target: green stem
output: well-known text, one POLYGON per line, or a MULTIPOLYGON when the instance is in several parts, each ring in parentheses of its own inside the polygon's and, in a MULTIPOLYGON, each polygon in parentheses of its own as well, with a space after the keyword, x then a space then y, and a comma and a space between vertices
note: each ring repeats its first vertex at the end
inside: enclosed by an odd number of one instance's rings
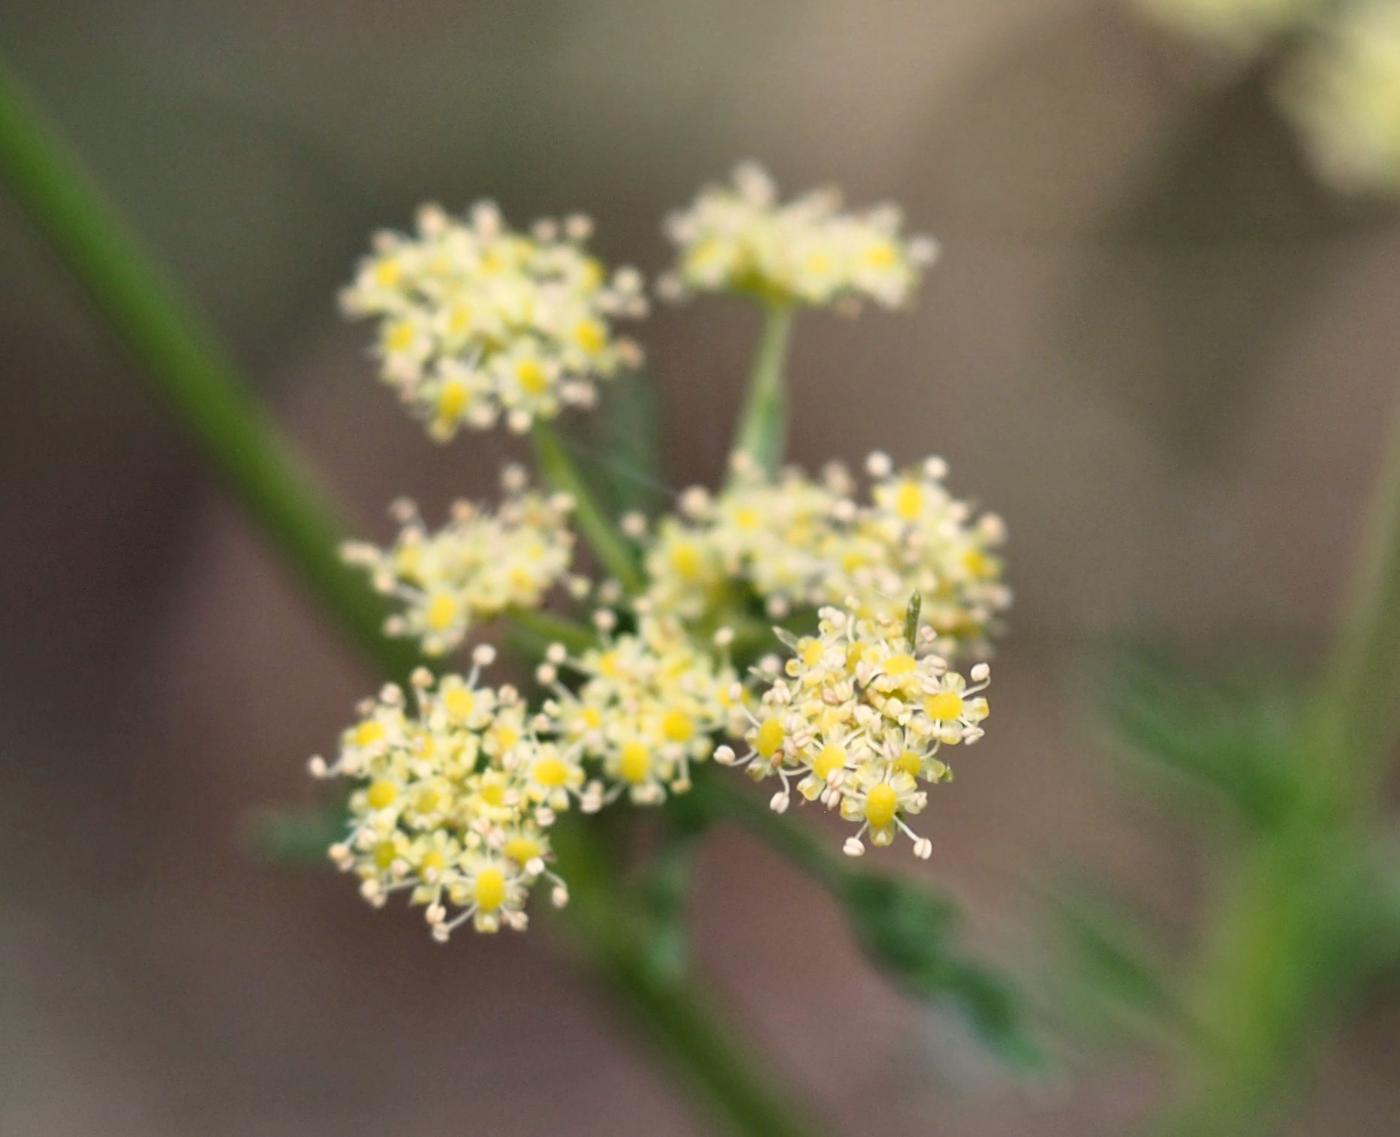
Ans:
POLYGON ((1381 764, 1392 754, 1400 728, 1400 402, 1396 402, 1394 420, 1337 637, 1322 689, 1323 714, 1335 721, 1334 744, 1341 747, 1358 779, 1357 791, 1362 798, 1369 797, 1381 764))
POLYGON ((582 825, 568 824, 556 827, 554 846, 570 883, 571 901, 563 914, 602 971, 619 999, 634 1011, 634 1021, 646 1031, 675 1071, 727 1132, 751 1134, 755 1137, 809 1137, 824 1130, 812 1119, 803 1116, 773 1092, 754 1057, 734 1041, 734 1031, 693 995, 694 979, 659 962, 647 948, 648 924, 615 897, 617 871, 606 863, 598 843, 581 841, 582 825))
POLYGON ((775 813, 760 796, 739 786, 732 774, 697 770, 691 796, 712 820, 732 822, 739 825, 786 858, 838 897, 843 897, 852 873, 843 856, 830 847, 828 840, 814 827, 800 824, 786 816, 775 813))
POLYGON ((545 646, 554 643, 560 643, 572 653, 583 652, 597 643, 597 637, 588 627, 575 621, 546 611, 525 609, 512 609, 506 616, 515 628, 529 636, 531 640, 545 646))
POLYGON ((386 670, 401 677, 413 664, 413 651, 405 644, 385 640, 381 633, 387 608, 359 574, 341 562, 338 552, 344 532, 326 498, 279 437, 273 424, 241 382, 223 344, 202 317, 144 252, 78 162, 28 102, 17 82, 0 66, 0 170, 16 199, 46 236, 96 308, 136 358, 146 381, 192 431, 222 480, 285 553, 295 572, 326 606, 336 611, 348 634, 386 670))
MULTIPOLYGON (((269 540, 295 570, 334 622, 379 666, 396 675, 409 670, 417 658, 410 644, 383 638, 381 602, 335 553, 341 537, 325 498, 307 487, 303 471, 238 377, 221 342, 135 240, 75 159, 29 106, 13 80, 0 67, 0 171, 106 321, 134 353, 152 387, 187 428, 269 540)), ((607 879, 585 883, 578 923, 595 964, 643 1025, 663 1041, 669 1059, 691 1085, 703 1088, 713 1109, 742 1133, 796 1135, 810 1131, 766 1085, 758 1069, 690 989, 657 977, 622 930, 625 920, 607 879)), ((597 842, 582 830, 575 847, 586 852, 597 842)))
POLYGON ((791 304, 775 302, 767 305, 764 324, 735 438, 734 452, 748 457, 769 476, 776 473, 784 459, 788 429, 789 410, 784 371, 794 314, 791 304))
POLYGON ((642 589, 643 581, 632 552, 613 524, 604 513, 552 425, 536 419, 532 434, 537 464, 546 481, 557 490, 569 494, 574 502, 574 515, 580 530, 604 568, 614 576, 628 592, 635 593, 642 589))

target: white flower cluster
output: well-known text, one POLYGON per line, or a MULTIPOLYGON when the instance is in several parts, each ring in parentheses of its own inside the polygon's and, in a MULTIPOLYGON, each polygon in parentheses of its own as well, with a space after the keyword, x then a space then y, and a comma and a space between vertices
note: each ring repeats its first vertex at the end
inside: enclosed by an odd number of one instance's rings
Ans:
POLYGON ((487 429, 503 415, 511 429, 524 432, 536 418, 553 419, 565 403, 588 404, 595 396, 594 380, 640 360, 637 345, 614 334, 612 320, 646 314, 642 277, 633 269, 620 269, 611 276, 584 248, 591 224, 583 217, 537 223, 529 236, 507 228, 494 204, 480 202, 463 221, 432 205, 420 209, 416 235, 382 232, 341 300, 348 315, 378 318, 382 379, 394 387, 436 440, 451 439, 462 425, 487 429))
POLYGON ((564 740, 601 765, 603 781, 589 785, 583 804, 587 812, 609 803, 625 792, 635 804, 658 804, 670 793, 685 793, 690 787, 690 764, 707 759, 713 746, 711 735, 742 723, 742 713, 732 696, 736 675, 729 663, 714 660, 675 622, 643 618, 637 632, 617 636, 571 660, 556 646, 538 676, 554 693, 543 709, 564 740), (575 691, 558 681, 560 667, 584 678, 575 691))
POLYGON ((944 748, 979 741, 990 708, 981 693, 991 674, 985 662, 971 668, 971 685, 928 648, 934 637, 926 626, 911 644, 900 621, 891 615, 868 620, 833 607, 822 609, 817 636, 788 639, 793 655, 771 680, 745 738, 748 748, 742 756, 726 745, 715 754, 719 763, 743 765, 755 779, 777 777, 782 786, 770 803, 778 813, 787 809, 794 788, 806 801, 818 800, 859 829, 843 846, 847 855, 861 855, 866 835, 877 846, 890 845, 900 833, 910 838, 916 856, 926 859, 933 849, 930 840, 917 835, 905 820, 926 808, 926 786, 949 780, 951 772, 939 755, 944 748))
POLYGON ((403 500, 393 510, 403 529, 387 550, 362 542, 348 544, 342 552, 347 562, 368 570, 376 589, 401 601, 402 608, 385 626, 388 634, 416 638, 428 655, 441 655, 460 644, 473 625, 512 609, 537 608, 550 588, 566 576, 575 540, 568 526, 572 503, 565 495, 546 495, 527 490, 524 472, 511 466, 503 474, 506 497, 493 513, 463 500, 453 505, 449 522, 436 532, 427 529, 414 504, 403 500))
MULTIPOLYGON (((414 676, 410 700, 393 684, 359 708, 360 720, 343 733, 335 763, 311 759, 313 775, 351 779, 349 832, 329 850, 334 863, 361 878, 361 895, 378 907, 393 893, 406 892, 412 904, 422 906, 435 938, 445 942, 455 928, 470 920, 479 932, 526 927, 526 897, 536 881, 549 881, 557 906, 568 901, 565 885, 547 866, 552 857, 547 832, 560 802, 553 791, 567 785, 576 770, 554 745, 539 740, 526 720, 525 706, 513 687, 478 687, 476 667, 468 677, 448 676, 437 682, 424 670, 414 676)), ((478 665, 488 663, 493 653, 483 646, 475 653, 478 665)))
POLYGON ((838 603, 857 596, 862 614, 899 613, 912 592, 923 597, 925 618, 937 637, 934 647, 946 653, 984 653, 1011 598, 997 550, 1005 537, 1001 518, 988 513, 975 518, 972 506, 951 496, 944 485, 946 466, 939 458, 898 472, 887 457, 877 453, 866 464, 874 480, 864 501, 857 497, 854 479, 841 465, 830 465, 818 481, 790 468, 771 481, 740 465, 730 486, 716 499, 696 488, 681 496, 684 517, 663 521, 646 558, 648 607, 697 623, 722 623, 744 609, 750 596, 759 597, 769 616, 782 619, 794 610, 838 603))
POLYGON ((730 183, 704 189, 689 208, 668 218, 667 233, 680 250, 677 268, 662 281, 663 292, 673 297, 702 292, 735 292, 777 302, 820 306, 869 300, 888 308, 902 305, 937 252, 929 238, 900 236, 901 216, 894 206, 883 206, 861 213, 842 211, 840 195, 834 190, 815 191, 788 203, 778 203, 775 182, 757 165, 741 164, 730 183))

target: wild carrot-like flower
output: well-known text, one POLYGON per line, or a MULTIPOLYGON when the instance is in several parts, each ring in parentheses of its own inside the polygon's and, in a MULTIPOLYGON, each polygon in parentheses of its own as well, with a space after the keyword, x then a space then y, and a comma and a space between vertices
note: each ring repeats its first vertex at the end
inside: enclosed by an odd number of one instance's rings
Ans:
POLYGON ((536 418, 552 419, 565 403, 586 404, 595 396, 594 382, 639 359, 637 345, 614 334, 613 320, 645 314, 641 275, 629 268, 611 274, 584 249, 591 225, 584 217, 538 222, 529 235, 508 229, 495 205, 482 201, 461 220, 432 205, 421 208, 415 235, 381 232, 341 301, 348 315, 378 318, 381 374, 438 440, 450 439, 462 426, 491 427, 503 414, 512 430, 525 431, 536 418))
MULTIPOLYGON (((833 463, 816 479, 790 467, 771 476, 760 466, 781 453, 776 426, 746 415, 772 446, 741 449, 723 491, 686 490, 675 515, 650 525, 642 516, 609 519, 566 449, 537 428, 539 467, 566 495, 531 491, 520 469, 505 471, 503 502, 493 510, 458 502, 444 528, 431 531, 409 502, 394 509, 403 529, 388 549, 357 542, 344 554, 399 604, 387 630, 417 640, 429 655, 450 652, 482 621, 534 610, 562 582, 577 606, 591 605, 594 630, 568 616, 550 617, 561 638, 536 661, 534 698, 477 682, 493 649, 477 647, 467 676, 415 673, 408 693, 392 685, 361 707, 333 762, 313 758, 313 772, 350 781, 348 834, 330 852, 376 906, 397 891, 421 907, 439 940, 467 922, 482 931, 524 927, 532 887, 547 880, 558 904, 568 893, 551 866, 550 828, 566 809, 591 813, 621 799, 653 806, 690 789, 694 766, 712 756, 782 782, 773 808, 785 809, 793 792, 825 804, 857 827, 845 850, 853 855, 908 835, 921 858, 932 848, 909 824, 926 807, 928 786, 949 778, 945 748, 977 741, 987 714, 985 663, 971 667, 969 684, 943 657, 985 652, 1011 597, 1002 579, 1002 522, 951 496, 939 458, 901 469, 880 453, 868 459, 864 480, 833 463), (738 625, 746 659, 764 650, 761 614, 816 633, 777 632, 793 658, 765 657, 747 688, 733 665, 738 625), (614 577, 595 588, 570 572, 573 519, 614 577), (906 622, 906 601, 921 594, 921 616, 906 622), (743 737, 743 757, 718 741, 743 737)), ((345 298, 349 312, 380 318, 383 373, 440 437, 505 416, 517 430, 592 396, 592 378, 610 374, 634 353, 612 330, 612 318, 641 313, 640 279, 624 270, 610 279, 583 249, 584 223, 538 226, 529 238, 506 229, 494 207, 478 205, 464 222, 427 208, 414 236, 382 235, 345 298)), ((894 209, 847 214, 829 192, 781 205, 766 174, 743 166, 731 186, 707 190, 668 226, 682 252, 672 291, 736 291, 779 305, 903 303, 934 251, 931 242, 903 237, 894 209)), ((765 367, 763 382, 780 382, 780 352, 765 367)))
POLYGON ((867 299, 888 308, 902 304, 936 254, 936 245, 926 237, 906 238, 900 234, 901 216, 896 207, 883 206, 861 213, 842 211, 840 195, 834 190, 819 190, 787 203, 779 203, 775 183, 759 166, 749 163, 737 167, 730 184, 705 188, 690 207, 669 217, 666 232, 681 251, 674 271, 662 280, 663 291, 676 298, 690 293, 728 291, 774 301, 819 306, 845 301, 854 305, 867 299))
POLYGON ((901 834, 911 839, 916 856, 927 859, 933 850, 930 839, 918 835, 906 821, 924 810, 928 796, 923 786, 950 780, 951 773, 941 756, 944 748, 979 741, 988 712, 987 700, 980 695, 991 675, 985 662, 971 668, 971 685, 928 648, 937 635, 925 625, 910 643, 906 628, 891 614, 863 619, 837 607, 822 608, 816 636, 784 636, 792 653, 779 672, 776 661, 758 673, 767 686, 745 736, 747 748, 741 756, 726 744, 716 751, 717 762, 745 766, 754 778, 777 778, 782 785, 770 803, 778 813, 787 809, 794 790, 805 799, 819 801, 859 828, 843 845, 847 855, 862 855, 866 836, 877 846, 889 845, 901 834))
POLYGON ((421 906, 436 938, 443 940, 466 921, 484 933, 527 926, 526 898, 538 880, 550 881, 557 905, 568 900, 565 885, 547 866, 551 856, 546 830, 554 812, 541 802, 538 786, 555 752, 539 742, 526 721, 524 705, 515 689, 478 686, 479 667, 489 662, 495 652, 483 646, 474 653, 477 665, 467 677, 448 676, 437 682, 426 670, 415 674, 409 695, 393 684, 359 708, 359 721, 343 733, 336 761, 312 758, 311 771, 319 777, 343 777, 351 782, 348 834, 329 851, 337 866, 360 877, 362 896, 378 907, 393 893, 406 892, 411 904, 421 906))
POLYGON ((701 647, 675 622, 643 617, 637 632, 606 638, 600 646, 572 659, 556 647, 539 675, 553 690, 543 712, 565 740, 598 766, 599 774, 584 790, 583 808, 591 812, 626 794, 635 804, 658 804, 670 793, 685 793, 690 787, 690 764, 707 759, 713 749, 712 735, 730 727, 738 708, 731 695, 736 677, 733 668, 701 647), (583 678, 576 692, 559 681, 560 669, 583 678))
POLYGON ((369 571, 376 589, 401 601, 402 609, 388 624, 389 633, 417 639, 428 654, 439 655, 459 645, 473 625, 512 609, 536 608, 550 588, 566 576, 575 539, 567 526, 572 503, 563 495, 546 495, 528 490, 522 470, 509 466, 503 476, 506 497, 494 513, 464 501, 454 504, 448 524, 436 531, 429 531, 411 501, 397 503, 394 512, 403 529, 387 550, 356 541, 344 549, 345 560, 369 571))
POLYGON ((899 613, 913 591, 925 598, 925 619, 936 635, 936 648, 945 653, 985 654, 999 617, 1011 602, 998 551, 1005 529, 996 515, 975 516, 971 506, 950 496, 944 485, 945 463, 931 458, 919 466, 896 471, 887 456, 876 454, 866 464, 873 481, 865 498, 857 495, 855 479, 841 466, 832 464, 818 482, 791 468, 771 481, 742 463, 729 487, 716 498, 697 488, 682 496, 682 516, 661 521, 646 560, 650 606, 690 621, 722 620, 726 608, 742 609, 749 595, 759 598, 773 618, 858 597, 862 614, 899 613))

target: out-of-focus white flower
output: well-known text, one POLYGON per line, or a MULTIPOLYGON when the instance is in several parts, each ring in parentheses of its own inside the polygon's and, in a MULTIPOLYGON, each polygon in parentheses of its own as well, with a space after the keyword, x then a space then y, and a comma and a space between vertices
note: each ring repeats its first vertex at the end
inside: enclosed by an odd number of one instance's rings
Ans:
POLYGON ((568 527, 571 504, 563 495, 545 495, 524 489, 522 474, 510 467, 503 478, 508 494, 494 513, 464 501, 454 504, 449 522, 437 531, 429 531, 411 502, 399 502, 395 511, 404 528, 388 549, 358 542, 345 546, 344 559, 369 571, 376 589, 401 601, 403 609, 389 620, 388 633, 416 638, 428 654, 439 655, 459 645, 473 625, 512 609, 536 608, 550 588, 566 575, 575 539, 568 527))
POLYGON ((583 247, 589 228, 582 218, 538 222, 529 236, 507 228, 494 204, 480 202, 461 220, 432 205, 421 208, 415 235, 382 232, 341 300, 349 316, 378 318, 381 374, 439 441, 452 438, 462 425, 486 429, 504 415, 510 428, 522 432, 537 418, 552 419, 565 403, 588 404, 595 398, 594 381, 641 359, 636 344, 613 333, 613 320, 645 314, 642 278, 633 268, 611 274, 583 247))
POLYGON ((937 252, 931 239, 901 236, 901 215, 894 206, 882 206, 860 213, 841 210, 841 197, 833 190, 814 191, 788 203, 778 203, 775 184, 762 168, 750 163, 739 166, 729 184, 706 187, 690 207, 669 217, 665 230, 681 251, 674 271, 662 280, 663 291, 676 298, 695 292, 734 292, 772 301, 816 306, 868 300, 894 308, 905 301, 937 252))
POLYGON ((718 498, 696 491, 682 496, 682 515, 661 521, 645 563, 648 579, 647 599, 653 611, 694 622, 723 621, 727 610, 742 611, 750 594, 762 600, 770 617, 781 618, 793 610, 857 600, 862 616, 900 613, 912 592, 921 594, 925 621, 938 637, 934 646, 945 654, 984 654, 1010 599, 999 551, 1005 528, 996 515, 975 516, 971 506, 952 497, 944 486, 945 466, 939 458, 897 472, 882 454, 869 463, 874 477, 867 499, 857 497, 855 480, 841 466, 830 466, 819 481, 790 468, 771 481, 745 467, 718 498))
POLYGON ((1325 180, 1346 193, 1398 195, 1400 191, 1400 5, 1391 0, 1367 0, 1341 12, 1301 52, 1278 85, 1281 106, 1298 127, 1316 168, 1325 180))

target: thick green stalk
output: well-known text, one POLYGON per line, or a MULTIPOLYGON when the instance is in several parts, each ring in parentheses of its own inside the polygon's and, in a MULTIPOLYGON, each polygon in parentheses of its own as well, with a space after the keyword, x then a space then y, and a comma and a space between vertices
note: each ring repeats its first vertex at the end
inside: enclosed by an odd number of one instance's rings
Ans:
POLYGON ((380 635, 386 613, 382 600, 367 587, 362 575, 340 562, 338 551, 344 532, 326 498, 279 439, 274 425, 239 379, 225 347, 200 315, 138 246, 115 211, 93 185, 82 166, 28 104, 18 84, 0 66, 0 170, 16 198, 53 245, 86 294, 136 358, 149 385, 194 432, 208 460, 257 521, 289 555, 288 561, 305 585, 338 613, 347 633, 389 671, 401 676, 411 664, 412 652, 406 645, 387 641, 380 635))
POLYGON ((789 420, 789 403, 784 372, 794 315, 794 308, 789 303, 773 302, 766 306, 764 325, 735 437, 734 453, 745 455, 767 474, 773 475, 781 465, 785 454, 789 420))
POLYGON ((532 434, 537 464, 545 480, 555 489, 570 495, 574 502, 574 515, 580 530, 604 568, 616 578, 629 593, 639 592, 644 585, 633 553, 597 501, 552 425, 537 419, 532 434))
MULTIPOLYGON (((76 160, 30 107, 13 81, 0 67, 0 172, 109 325, 132 350, 152 387, 192 435, 254 520, 335 621, 378 666, 397 674, 409 669, 416 658, 410 646, 383 638, 379 601, 359 576, 346 570, 335 552, 341 535, 324 498, 306 487, 303 472, 239 378, 223 345, 136 241, 76 160)), ((640 1026, 654 1033, 689 1085, 702 1087, 714 1111, 731 1122, 734 1130, 755 1136, 811 1132, 765 1084, 762 1077, 690 988, 658 978, 620 930, 624 921, 614 888, 585 881, 579 921, 592 961, 635 1014, 640 1026)), ((583 830, 575 846, 587 855, 592 841, 583 830)))

